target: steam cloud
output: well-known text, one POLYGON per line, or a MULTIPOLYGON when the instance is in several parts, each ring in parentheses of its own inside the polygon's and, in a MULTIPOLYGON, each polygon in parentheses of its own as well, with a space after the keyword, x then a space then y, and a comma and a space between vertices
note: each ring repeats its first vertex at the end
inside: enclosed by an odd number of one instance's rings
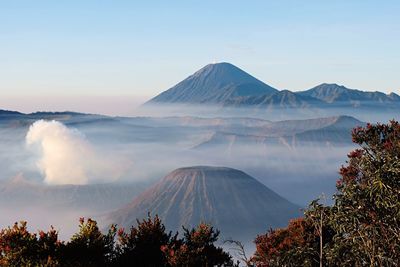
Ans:
POLYGON ((34 147, 38 148, 39 158, 37 162, 38 167, 44 176, 44 181, 49 184, 86 184, 94 182, 102 182, 114 180, 118 177, 118 167, 113 163, 102 160, 100 155, 81 132, 76 129, 66 127, 65 125, 57 121, 51 121, 39 120, 31 125, 26 136, 26 142, 29 147, 34 147))

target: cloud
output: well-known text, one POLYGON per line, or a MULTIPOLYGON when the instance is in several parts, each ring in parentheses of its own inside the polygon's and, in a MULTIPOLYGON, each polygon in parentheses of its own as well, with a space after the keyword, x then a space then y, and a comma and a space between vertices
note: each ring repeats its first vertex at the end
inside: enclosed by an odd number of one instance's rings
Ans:
POLYGON ((29 148, 36 148, 36 152, 38 156, 37 165, 44 177, 44 182, 48 184, 83 184, 112 181, 116 179, 121 172, 121 168, 116 165, 115 161, 109 161, 104 160, 100 153, 94 149, 83 133, 76 129, 66 127, 65 125, 57 121, 50 121, 40 120, 33 123, 30 127, 26 137, 26 142, 29 148))

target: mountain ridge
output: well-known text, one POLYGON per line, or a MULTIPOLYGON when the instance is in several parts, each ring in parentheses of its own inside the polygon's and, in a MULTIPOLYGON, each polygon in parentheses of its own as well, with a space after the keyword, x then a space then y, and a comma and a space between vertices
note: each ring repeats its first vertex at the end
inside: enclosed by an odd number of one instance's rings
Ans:
POLYGON ((254 95, 261 95, 272 94, 278 91, 278 90, 264 83, 237 67, 229 63, 223 62, 222 63, 210 64, 205 66, 179 83, 148 101, 147 103, 167 102, 174 103, 212 103, 224 101, 229 98, 236 97, 254 95))
POLYGON ((302 91, 278 90, 255 78, 249 74, 230 63, 223 62, 214 64, 207 65, 169 89, 150 99, 147 104, 169 103, 204 104, 215 104, 224 107, 253 107, 261 109, 286 108, 294 108, 299 109, 316 108, 347 107, 356 108, 362 106, 373 106, 386 107, 385 105, 392 107, 400 108, 400 96, 393 92, 387 94, 377 91, 374 92, 348 88, 344 86, 333 83, 322 83, 310 89, 302 91))
POLYGON ((364 91, 356 89, 351 89, 344 86, 333 83, 329 84, 327 83, 323 83, 305 91, 298 92, 299 95, 313 97, 320 100, 330 104, 338 102, 366 101, 388 102, 397 101, 398 94, 393 93, 387 94, 377 91, 364 91))

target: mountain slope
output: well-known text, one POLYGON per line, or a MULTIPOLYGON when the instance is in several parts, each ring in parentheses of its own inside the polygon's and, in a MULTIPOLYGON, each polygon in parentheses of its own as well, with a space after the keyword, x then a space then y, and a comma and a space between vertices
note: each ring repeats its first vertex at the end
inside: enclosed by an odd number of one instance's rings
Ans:
POLYGON ((22 113, 16 111, 4 110, 0 109, 0 115, 22 115, 22 113))
MULTIPOLYGON (((229 63, 219 63, 217 64, 209 64, 176 85, 153 98, 147 102, 152 104, 163 103, 210 104, 218 106, 224 106, 226 110, 232 107, 244 107, 270 111, 274 109, 297 109, 314 111, 323 109, 328 110, 334 108, 340 108, 349 109, 343 112, 352 115, 348 112, 356 108, 363 108, 379 110, 383 109, 392 110, 396 110, 400 108, 400 96, 394 93, 386 94, 378 91, 372 92, 350 89, 340 85, 324 83, 305 91, 295 92, 284 90, 280 91, 266 84, 233 65, 229 63)), ((328 113, 335 116, 337 113, 328 113)))
POLYGON ((229 63, 218 63, 216 64, 209 64, 168 90, 151 99, 148 103, 153 103, 157 102, 164 103, 221 103, 227 99, 245 96, 269 95, 277 92, 277 90, 255 78, 237 67, 229 63))
POLYGON ((332 117, 301 120, 293 120, 273 122, 260 127, 249 129, 243 133, 232 131, 227 132, 217 131, 210 135, 192 148, 197 150, 202 149, 217 149, 220 151, 236 151, 240 154, 240 150, 247 146, 254 152, 257 150, 263 150, 268 151, 271 147, 278 146, 288 146, 292 148, 305 145, 310 146, 324 146, 328 144, 343 145, 347 145, 352 143, 351 138, 351 132, 354 127, 366 125, 365 123, 349 116, 336 116, 332 117))
POLYGON ((359 90, 346 88, 345 86, 341 86, 336 84, 329 84, 325 83, 305 91, 299 92, 297 94, 304 96, 312 97, 320 100, 330 104, 341 103, 345 103, 354 106, 360 105, 361 102, 367 102, 386 103, 395 102, 399 101, 399 96, 393 93, 387 95, 381 92, 367 92, 359 90))
POLYGON ((297 142, 311 142, 313 143, 318 142, 322 142, 326 143, 339 145, 348 144, 352 144, 351 133, 352 129, 358 126, 363 126, 366 124, 352 117, 348 116, 339 116, 333 119, 335 120, 329 125, 325 126, 318 129, 311 129, 294 135, 297 142))
POLYGON ((169 174, 158 183, 139 196, 128 205, 108 215, 108 221, 127 227, 136 223, 136 218, 144 218, 149 211, 153 215, 157 214, 161 217, 168 228, 172 230, 180 230, 182 225, 188 227, 194 226, 201 222, 208 222, 221 230, 225 237, 230 236, 245 238, 253 238, 258 233, 263 232, 270 227, 284 226, 289 219, 300 215, 299 208, 274 192, 244 172, 230 168, 198 166, 177 169, 169 174))
POLYGON ((258 108, 266 109, 281 108, 309 108, 323 103, 319 100, 309 96, 296 94, 288 90, 282 90, 275 93, 271 95, 251 96, 235 98, 231 99, 227 99, 224 104, 226 106, 235 106, 239 107, 244 106, 254 106, 258 108))

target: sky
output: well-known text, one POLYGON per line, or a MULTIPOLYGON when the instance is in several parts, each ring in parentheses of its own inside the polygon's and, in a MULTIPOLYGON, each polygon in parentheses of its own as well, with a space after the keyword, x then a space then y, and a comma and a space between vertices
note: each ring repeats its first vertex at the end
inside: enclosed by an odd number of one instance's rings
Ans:
POLYGON ((90 0, 46 1, 17 0, 0 2, 0 109, 12 109, 27 112, 38 110, 68 110, 96 112, 100 110, 104 113, 120 115, 128 114, 133 108, 149 98, 169 88, 207 64, 215 62, 230 62, 277 89, 304 90, 324 82, 335 83, 362 90, 400 93, 400 1, 394 0, 377 1, 367 0, 305 1, 289 0, 237 1, 214 0, 190 1, 114 1, 90 0))

